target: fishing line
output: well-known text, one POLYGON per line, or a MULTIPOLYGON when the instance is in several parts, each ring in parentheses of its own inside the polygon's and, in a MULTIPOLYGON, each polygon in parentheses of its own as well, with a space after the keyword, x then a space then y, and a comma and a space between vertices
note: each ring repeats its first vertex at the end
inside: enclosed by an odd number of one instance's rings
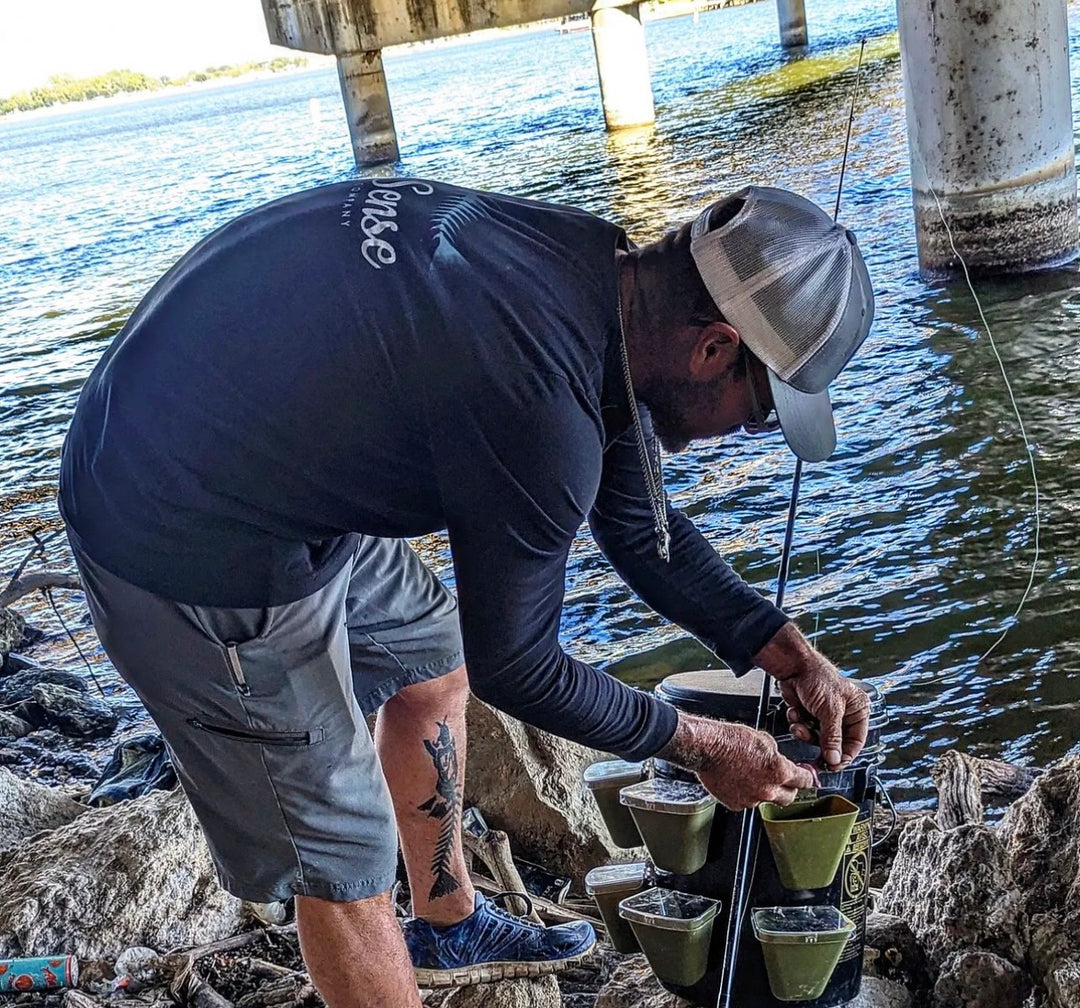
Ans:
MULTIPOLYGON (((1026 451, 1032 479, 1034 501, 1033 556, 1027 584, 1015 610, 1009 618, 1013 623, 1008 623, 986 651, 976 660, 975 665, 980 665, 1003 641, 1017 620, 1032 591, 1041 553, 1041 494, 1035 462, 1034 450, 1028 439, 1024 423, 1003 358, 1000 353, 982 305, 973 285, 966 262, 955 244, 952 231, 946 219, 941 201, 929 180, 929 173, 920 151, 919 156, 930 193, 933 197, 952 252, 961 265, 967 287, 974 301, 1000 371, 1026 451)), ((939 682, 945 679, 944 675, 929 682, 939 682)))
POLYGON ((92 666, 74 634, 63 617, 54 599, 50 588, 43 588, 42 592, 56 617, 72 643, 86 668, 90 678, 102 698, 108 697, 95 674, 92 666))
MULTIPOLYGON (((745 928, 751 893, 755 880, 760 835, 752 807, 743 811, 740 823, 740 834, 721 972, 717 1008, 733 1008, 735 975, 742 933, 745 928)), ((795 521, 803 464, 801 456, 796 459, 777 582, 775 606, 782 609, 790 566, 795 521)), ((861 74, 865 44, 865 38, 860 43, 856 72, 852 93, 833 216, 834 223, 838 218, 861 74)), ((772 684, 769 676, 764 674, 755 723, 759 731, 765 728, 772 684)))

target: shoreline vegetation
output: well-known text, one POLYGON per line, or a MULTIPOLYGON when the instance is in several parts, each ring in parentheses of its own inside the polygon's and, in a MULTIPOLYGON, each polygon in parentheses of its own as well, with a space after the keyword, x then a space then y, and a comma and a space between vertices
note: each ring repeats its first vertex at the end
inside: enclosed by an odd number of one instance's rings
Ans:
MULTIPOLYGON (((323 66, 328 58, 318 54, 305 53, 294 57, 278 56, 265 61, 213 66, 176 77, 119 69, 88 77, 59 74, 52 75, 46 84, 23 90, 6 97, 0 96, 0 118, 15 113, 24 113, 121 96, 147 95, 164 90, 249 77, 311 69, 323 66)), ((475 41, 495 35, 556 29, 562 34, 589 28, 590 22, 586 15, 440 37, 389 47, 388 51, 475 41)), ((737 6, 754 0, 647 0, 642 5, 642 18, 648 20, 696 14, 727 6, 737 6)))
POLYGON ((53 75, 45 85, 19 92, 7 98, 0 98, 0 116, 16 112, 27 112, 56 106, 138 92, 151 92, 221 79, 237 78, 258 73, 277 73, 308 67, 309 60, 306 56, 290 57, 279 56, 267 61, 209 67, 177 77, 157 76, 125 69, 111 71, 90 77, 80 78, 65 74, 53 75))

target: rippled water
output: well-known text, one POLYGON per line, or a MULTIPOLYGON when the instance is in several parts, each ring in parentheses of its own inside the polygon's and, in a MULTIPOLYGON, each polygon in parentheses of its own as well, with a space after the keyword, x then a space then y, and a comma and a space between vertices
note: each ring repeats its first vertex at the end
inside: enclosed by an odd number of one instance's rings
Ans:
MULTIPOLYGON (((929 765, 947 746, 1042 765, 1072 748, 1080 723, 1080 622, 1073 612, 1080 552, 1078 442, 1080 272, 1073 270, 979 286, 980 295, 1024 419, 1041 485, 1042 551, 1030 600, 1013 626, 1011 616, 1028 581, 1033 559, 1035 512, 1029 457, 975 304, 962 286, 928 286, 917 277, 901 82, 892 2, 807 3, 811 45, 804 60, 780 50, 771 2, 647 25, 658 124, 653 130, 605 134, 589 33, 562 36, 549 29, 486 41, 391 52, 384 58, 403 155, 393 171, 579 205, 618 221, 639 241, 680 223, 716 195, 750 181, 790 186, 831 206, 836 186, 859 39, 869 38, 840 218, 858 231, 880 297, 874 331, 836 388, 840 446, 835 458, 804 473, 787 607, 840 665, 886 689, 891 713, 886 775, 899 799, 921 801, 929 791, 929 765), (979 660, 1006 626, 1010 633, 988 659, 979 660)), ((54 499, 60 444, 80 384, 145 289, 196 239, 242 210, 296 188, 354 176, 334 70, 323 70, 0 122, 0 579, 14 571, 29 549, 31 530, 59 528, 54 499)), ((778 439, 732 438, 667 460, 667 482, 674 499, 751 581, 773 592, 793 465, 778 439)), ((564 639, 581 657, 601 663, 623 658, 622 673, 647 686, 669 671, 699 666, 709 657, 631 597, 584 536, 572 552, 564 639)), ((47 652, 72 666, 78 658, 45 602, 25 600, 19 608, 51 634, 47 652)), ((56 595, 61 613, 91 647, 78 598, 56 595)), ((118 700, 127 694, 98 651, 90 659, 118 700)), ((1070 8, 1073 78, 1080 49, 1075 9, 1070 8)), ((55 540, 45 547, 53 568, 67 563, 55 540)))

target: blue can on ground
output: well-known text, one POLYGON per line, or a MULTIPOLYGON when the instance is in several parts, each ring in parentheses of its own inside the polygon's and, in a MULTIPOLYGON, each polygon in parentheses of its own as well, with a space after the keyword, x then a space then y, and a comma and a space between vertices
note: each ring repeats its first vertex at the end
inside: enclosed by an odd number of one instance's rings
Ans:
POLYGON ((4 993, 54 989, 75 986, 78 980, 78 961, 73 955, 23 958, 0 960, 0 992, 4 993))

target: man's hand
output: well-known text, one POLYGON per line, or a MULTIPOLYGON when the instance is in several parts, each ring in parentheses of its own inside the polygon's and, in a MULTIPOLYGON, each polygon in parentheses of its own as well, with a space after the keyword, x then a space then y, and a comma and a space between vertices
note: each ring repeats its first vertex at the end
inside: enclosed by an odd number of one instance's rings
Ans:
POLYGON ((803 741, 817 741, 827 769, 833 771, 848 765, 861 752, 867 736, 870 704, 869 695, 853 681, 842 676, 831 662, 813 648, 793 624, 789 623, 778 632, 755 659, 760 666, 779 680, 781 694, 788 705, 788 718, 793 736, 803 741))
POLYGON ((764 801, 787 805, 793 801, 799 789, 813 786, 813 774, 788 760, 778 752, 775 740, 767 734, 742 725, 679 713, 679 722, 672 740, 655 755, 695 771, 704 786, 727 808, 736 811, 752 807, 764 801))

